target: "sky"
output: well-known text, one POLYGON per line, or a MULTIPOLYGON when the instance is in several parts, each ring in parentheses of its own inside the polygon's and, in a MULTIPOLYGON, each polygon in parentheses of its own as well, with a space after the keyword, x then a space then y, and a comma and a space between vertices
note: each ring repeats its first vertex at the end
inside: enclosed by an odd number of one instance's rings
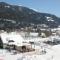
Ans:
POLYGON ((39 12, 46 13, 54 14, 55 15, 59 17, 60 17, 60 0, 0 0, 0 2, 6 2, 13 5, 21 5, 35 10, 39 12))

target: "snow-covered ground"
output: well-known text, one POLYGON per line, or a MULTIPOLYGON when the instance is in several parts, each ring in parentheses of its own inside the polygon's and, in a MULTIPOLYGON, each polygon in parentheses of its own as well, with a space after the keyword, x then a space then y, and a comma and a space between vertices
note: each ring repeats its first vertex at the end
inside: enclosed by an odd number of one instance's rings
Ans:
MULTIPOLYGON (((26 53, 17 53, 17 54, 12 53, 14 52, 13 50, 10 52, 8 50, 5 50, 5 49, 0 49, 0 60, 60 60, 60 45, 53 45, 53 46, 46 44, 42 42, 45 41, 49 40, 49 39, 52 40, 54 37, 51 36, 49 38, 29 38, 29 39, 26 39, 26 40, 24 39, 24 41, 28 42, 28 41, 32 41, 35 42, 32 46, 32 48, 35 48, 35 51, 32 51, 32 52, 26 52, 26 53), (27 40, 29 40, 27 41, 27 40)), ((16 38, 14 38, 13 40, 16 40, 17 41, 16 39, 18 38, 15 36, 15 34, 14 35, 16 38)), ((59 37, 55 36, 55 38, 59 38, 59 37)), ((12 37, 13 35, 9 36, 9 37, 12 37)), ((21 37, 19 39, 23 40, 21 37)), ((4 38, 6 35, 4 35, 4 38)))
POLYGON ((46 54, 41 54, 41 51, 37 50, 35 51, 37 52, 30 52, 24 53, 14 54, 11 52, 6 51, 8 50, 4 50, 0 49, 0 60, 60 60, 60 45, 56 45, 54 46, 49 49, 46 48, 46 54))

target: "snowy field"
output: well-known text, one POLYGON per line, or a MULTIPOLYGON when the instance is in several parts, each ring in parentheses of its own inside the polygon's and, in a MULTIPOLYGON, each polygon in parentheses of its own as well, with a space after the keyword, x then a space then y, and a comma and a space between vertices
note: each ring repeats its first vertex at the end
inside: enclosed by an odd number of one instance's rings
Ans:
POLYGON ((36 46, 37 50, 33 52, 21 53, 17 54, 13 54, 13 52, 9 52, 6 50, 4 50, 0 49, 0 60, 60 60, 60 45, 55 45, 55 46, 48 48, 46 48, 46 54, 41 52, 38 48, 40 47, 36 46))
MULTIPOLYGON (((49 38, 39 38, 37 39, 37 38, 31 38, 31 39, 30 38, 25 40, 25 39, 22 39, 22 37, 20 35, 16 35, 20 37, 19 39, 15 38, 14 37, 16 37, 15 32, 14 35, 11 35, 11 36, 9 35, 9 39, 10 37, 13 38, 13 40, 16 40, 17 41, 17 43, 15 43, 17 45, 18 42, 20 42, 20 40, 22 40, 28 42, 31 41, 32 42, 32 41, 36 43, 32 44, 32 48, 35 48, 35 51, 32 51, 32 52, 26 52, 26 53, 16 53, 15 55, 13 50, 10 52, 8 50, 5 50, 5 49, 0 49, 0 60, 60 60, 60 44, 59 45, 54 45, 52 46, 52 45, 48 45, 49 44, 43 43, 43 41, 46 41, 49 40, 49 39, 52 40, 54 37, 49 37, 49 38), (18 39, 19 41, 17 41, 18 39), (15 36, 13 37, 13 36, 15 36), (27 41, 27 40, 29 40, 27 41), (19 40, 20 39, 20 40, 19 40)), ((6 38, 5 36, 7 36, 4 34, 4 36, 2 35, 2 37, 5 37, 6 38)), ((56 40, 57 38, 60 38, 55 36, 56 40)), ((4 42, 7 42, 3 39, 4 42)), ((23 42, 21 41, 21 43, 23 42)), ((22 44, 19 44, 22 45, 22 44)))

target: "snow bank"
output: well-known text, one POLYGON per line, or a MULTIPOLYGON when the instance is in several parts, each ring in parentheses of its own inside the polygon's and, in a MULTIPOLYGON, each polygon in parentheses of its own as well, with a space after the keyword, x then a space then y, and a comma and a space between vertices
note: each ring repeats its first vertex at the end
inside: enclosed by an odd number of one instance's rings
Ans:
POLYGON ((53 56, 53 60, 60 60, 60 45, 56 45, 52 47, 53 53, 52 52, 53 56))

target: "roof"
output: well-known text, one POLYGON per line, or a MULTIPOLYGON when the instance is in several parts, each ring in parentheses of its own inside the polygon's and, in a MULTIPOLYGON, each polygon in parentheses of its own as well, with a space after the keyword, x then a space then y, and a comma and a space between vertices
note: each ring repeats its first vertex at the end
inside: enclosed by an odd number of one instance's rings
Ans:
POLYGON ((8 35, 5 31, 4 33, 1 33, 0 35, 3 43, 7 43, 7 40, 6 39, 8 35))
POLYGON ((8 40, 14 40, 14 42, 12 42, 19 46, 23 44, 22 43, 24 40, 20 34, 13 32, 8 35, 8 40))
POLYGON ((15 42, 12 42, 16 45, 21 46, 23 41, 24 41, 24 40, 21 35, 15 32, 7 33, 3 32, 5 33, 1 33, 0 35, 2 39, 3 43, 8 43, 9 40, 13 40, 15 42))

